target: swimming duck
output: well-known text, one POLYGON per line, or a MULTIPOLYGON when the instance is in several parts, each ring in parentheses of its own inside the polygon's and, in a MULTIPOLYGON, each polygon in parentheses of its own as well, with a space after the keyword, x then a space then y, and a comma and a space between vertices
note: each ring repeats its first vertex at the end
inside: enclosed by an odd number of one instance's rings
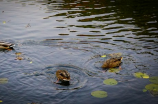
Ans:
POLYGON ((70 80, 70 74, 65 70, 57 70, 56 73, 57 80, 59 81, 59 80, 63 82, 69 82, 70 80))
MULTIPOLYGON (((124 58, 122 57, 118 57, 114 58, 111 58, 107 60, 103 63, 102 68, 112 68, 116 67, 120 66, 121 62, 121 60, 124 58)), ((121 67, 119 67, 119 68, 120 68, 121 67)))
POLYGON ((13 48, 13 44, 5 42, 0 42, 0 49, 9 49, 13 48))

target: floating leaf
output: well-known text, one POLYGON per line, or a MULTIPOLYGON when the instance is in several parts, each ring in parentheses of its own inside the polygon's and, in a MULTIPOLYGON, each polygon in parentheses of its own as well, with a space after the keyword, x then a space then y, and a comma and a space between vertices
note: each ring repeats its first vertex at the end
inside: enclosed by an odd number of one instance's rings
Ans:
POLYGON ((149 75, 145 74, 144 73, 143 78, 149 78, 149 75))
POLYGON ((0 103, 4 101, 0 100, 0 103))
POLYGON ((103 58, 107 56, 105 55, 100 56, 103 57, 103 58))
POLYGON ((149 81, 153 83, 158 84, 158 76, 153 76, 155 77, 151 77, 150 76, 149 81))
POLYGON ((6 78, 0 78, 0 84, 3 84, 8 83, 8 79, 6 78))
POLYGON ((17 56, 16 59, 19 60, 23 60, 24 58, 20 56, 17 56))
POLYGON ((153 90, 158 91, 158 85, 156 84, 149 84, 145 86, 146 89, 150 91, 151 90, 153 90))
POLYGON ((117 85, 118 83, 116 80, 111 78, 112 79, 107 79, 103 81, 104 84, 109 85, 117 85))
POLYGON ((91 95, 98 98, 104 98, 108 96, 107 93, 108 92, 102 91, 94 91, 90 93, 92 94, 91 95))
POLYGON ((14 54, 18 55, 22 55, 22 53, 21 52, 17 52, 14 54))
POLYGON ((146 92, 147 90, 148 89, 143 89, 143 92, 146 92))
POLYGON ((122 53, 113 53, 108 55, 112 56, 110 57, 121 57, 122 55, 122 53))
POLYGON ((6 21, 3 21, 3 24, 6 24, 6 21))
POLYGON ((107 71, 113 73, 117 73, 121 70, 116 68, 115 68, 111 68, 107 71))
POLYGON ((135 74, 134 72, 134 76, 137 78, 150 78, 148 77, 150 76, 145 73, 140 72, 136 72, 135 74))
POLYGON ((158 95, 158 85, 156 84, 149 84, 145 86, 145 87, 151 94, 155 96, 156 95, 158 95))
POLYGON ((32 63, 32 61, 29 62, 32 63))

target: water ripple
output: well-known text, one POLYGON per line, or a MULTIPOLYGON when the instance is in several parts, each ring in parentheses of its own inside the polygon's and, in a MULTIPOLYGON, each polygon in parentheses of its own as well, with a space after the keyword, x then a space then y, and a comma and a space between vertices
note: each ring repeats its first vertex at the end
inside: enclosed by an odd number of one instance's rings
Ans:
POLYGON ((87 81, 86 75, 83 69, 80 68, 76 66, 72 65, 52 65, 50 66, 49 66, 44 69, 47 77, 51 82, 53 87, 58 90, 72 90, 79 89, 85 86, 85 85, 87 81), (66 87, 63 86, 58 84, 53 83, 57 81, 56 75, 55 74, 57 70, 67 70, 70 74, 71 81, 70 79, 70 85, 66 87))

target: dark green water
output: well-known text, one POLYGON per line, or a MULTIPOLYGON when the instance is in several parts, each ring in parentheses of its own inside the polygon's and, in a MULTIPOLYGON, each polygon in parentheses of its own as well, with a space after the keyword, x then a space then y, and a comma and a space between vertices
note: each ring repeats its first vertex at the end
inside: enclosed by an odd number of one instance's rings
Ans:
POLYGON ((7 78, 8 82, 4 84, 0 84, 0 98, 1 104, 30 104, 34 102, 36 104, 110 104, 157 104, 158 100, 157 96, 153 96, 149 91, 143 92, 144 87, 151 83, 148 79, 140 78, 136 78, 132 75, 136 72, 142 72, 147 74, 151 77, 154 76, 158 76, 158 22, 157 24, 158 16, 158 1, 154 0, 0 0, 0 41, 6 41, 15 43, 14 50, 8 51, 0 51, 0 78, 7 78), (99 55, 110 54, 113 53, 122 53, 123 58, 122 69, 115 73, 102 69, 101 66, 104 60, 108 59, 110 57, 103 58, 99 55), (69 86, 65 86, 53 83, 56 81, 55 72, 59 69, 65 69, 69 71, 72 79, 69 86), (92 92, 97 90, 107 91, 108 95, 106 98, 96 98, 90 95, 92 92), (103 84, 103 81, 109 78, 113 78, 118 81, 118 85, 112 86, 103 84), (24 58, 21 60, 17 60, 18 56, 24 58), (21 55, 15 54, 21 51, 21 55))

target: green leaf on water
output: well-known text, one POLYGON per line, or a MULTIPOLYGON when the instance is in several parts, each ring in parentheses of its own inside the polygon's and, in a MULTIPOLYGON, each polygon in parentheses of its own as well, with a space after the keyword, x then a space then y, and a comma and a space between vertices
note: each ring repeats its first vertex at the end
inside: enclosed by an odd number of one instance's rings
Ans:
POLYGON ((90 93, 92 94, 91 95, 98 98, 104 98, 108 96, 107 93, 108 92, 102 91, 94 91, 90 93))
POLYGON ((158 85, 156 84, 149 84, 145 86, 146 89, 150 91, 153 90, 158 91, 158 85))
POLYGON ((0 84, 3 84, 8 83, 8 79, 6 78, 0 78, 0 84))
POLYGON ((103 57, 103 58, 107 56, 105 55, 100 56, 103 57))
POLYGON ((155 96, 158 95, 158 85, 156 84, 149 84, 144 87, 151 93, 151 94, 155 96))
POLYGON ((112 79, 107 79, 103 81, 104 84, 109 85, 117 85, 118 83, 116 80, 111 78, 112 79))
POLYGON ((150 76, 149 81, 153 83, 158 84, 158 76, 153 76, 155 77, 151 77, 150 76))
POLYGON ((147 90, 148 89, 143 89, 143 92, 146 92, 147 90))
POLYGON ((150 78, 148 77, 150 76, 145 73, 140 72, 136 72, 135 74, 134 72, 134 76, 137 78, 150 78))
POLYGON ((4 101, 0 100, 0 103, 4 101))
POLYGON ((113 73, 117 73, 121 70, 120 69, 114 68, 110 68, 109 70, 108 68, 108 72, 113 73))

